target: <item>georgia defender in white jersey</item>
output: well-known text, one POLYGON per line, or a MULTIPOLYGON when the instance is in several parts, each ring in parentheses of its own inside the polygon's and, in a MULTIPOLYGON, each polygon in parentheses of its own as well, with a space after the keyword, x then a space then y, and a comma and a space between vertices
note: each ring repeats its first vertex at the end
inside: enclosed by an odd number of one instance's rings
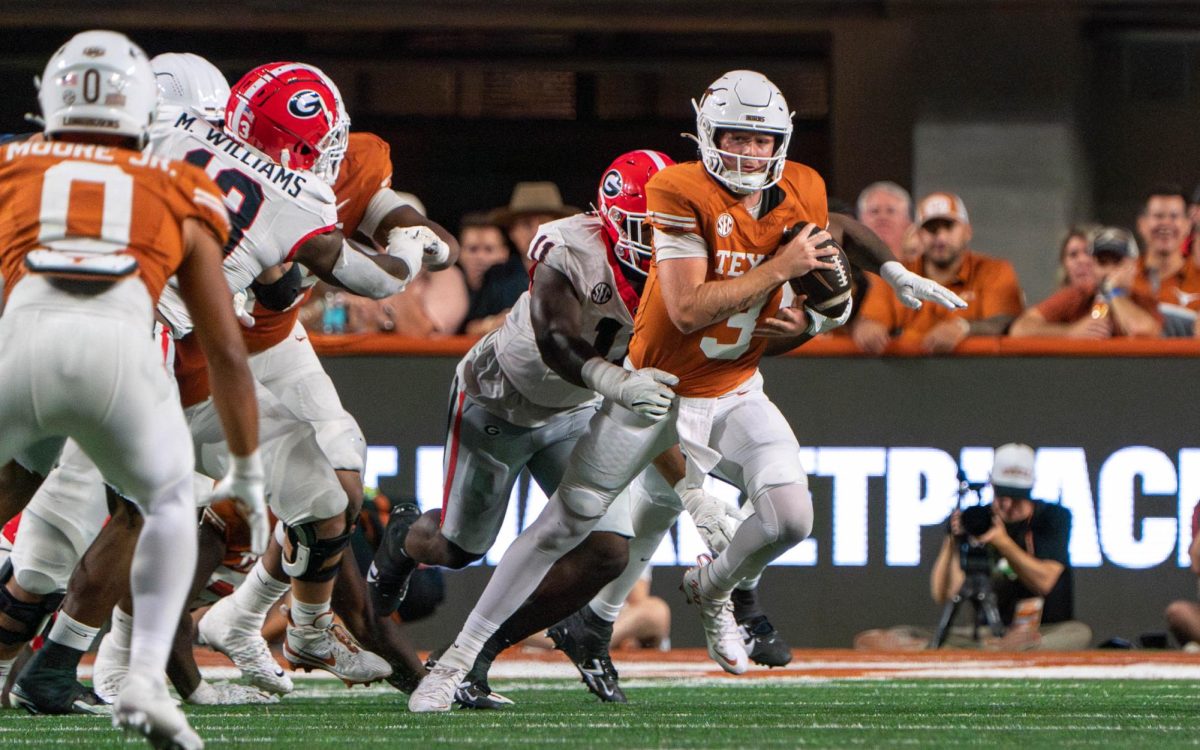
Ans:
MULTIPOLYGON (((536 265, 531 289, 520 297, 500 328, 481 339, 460 362, 451 394, 451 418, 445 456, 444 507, 423 514, 412 504, 396 508, 368 579, 379 611, 391 612, 402 598, 408 577, 418 563, 460 568, 482 557, 496 540, 516 477, 526 467, 548 495, 557 487, 568 455, 598 406, 597 387, 620 394, 629 408, 650 411, 667 408, 658 383, 637 380, 606 360, 622 361, 631 334, 649 247, 640 230, 645 211, 644 182, 671 160, 656 151, 636 151, 619 157, 604 175, 598 213, 576 215, 542 225, 529 248, 536 265)), ((461 702, 484 708, 505 701, 489 692, 485 676, 492 657, 506 646, 571 614, 624 569, 626 539, 634 535, 628 505, 617 504, 585 541, 549 574, 530 603, 508 622, 456 697, 461 702)), ((682 479, 682 458, 664 459, 664 470, 682 479)))

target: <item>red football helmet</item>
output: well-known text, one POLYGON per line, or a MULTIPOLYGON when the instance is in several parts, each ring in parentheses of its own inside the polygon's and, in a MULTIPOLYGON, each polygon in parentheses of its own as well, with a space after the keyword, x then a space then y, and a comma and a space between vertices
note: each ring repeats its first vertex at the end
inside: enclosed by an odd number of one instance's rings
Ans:
POLYGON ((647 214, 646 182, 659 170, 675 163, 670 157, 658 151, 636 150, 619 156, 606 170, 600 184, 598 194, 598 212, 603 221, 604 229, 618 259, 627 267, 642 275, 647 275, 653 254, 650 230, 643 224, 647 214))
POLYGON ((226 131, 289 169, 311 170, 329 184, 334 182, 348 143, 349 120, 336 85, 321 70, 309 65, 291 62, 277 62, 260 66, 249 72, 232 88, 225 114, 226 131))

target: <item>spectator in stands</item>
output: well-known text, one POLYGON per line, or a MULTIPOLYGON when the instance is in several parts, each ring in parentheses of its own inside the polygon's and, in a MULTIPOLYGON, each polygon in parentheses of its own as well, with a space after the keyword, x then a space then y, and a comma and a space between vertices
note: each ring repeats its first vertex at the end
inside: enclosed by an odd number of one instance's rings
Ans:
POLYGON ((923 305, 919 311, 903 306, 887 284, 873 284, 867 293, 861 313, 852 330, 852 338, 860 349, 872 353, 882 353, 893 336, 918 344, 929 353, 951 352, 961 341, 972 335, 1002 335, 1023 308, 1023 296, 1015 271, 1009 262, 968 249, 972 234, 967 211, 960 196, 938 191, 923 198, 918 207, 918 233, 923 257, 906 263, 906 267, 949 288, 969 303, 968 309, 951 311, 936 305, 923 305))
POLYGON ((1166 184, 1153 187, 1148 193, 1137 218, 1137 232, 1142 242, 1142 259, 1137 286, 1157 299, 1164 317, 1164 336, 1192 336, 1196 319, 1195 309, 1200 307, 1200 269, 1195 265, 1197 260, 1195 252, 1190 262, 1183 252, 1192 229, 1186 196, 1177 185, 1166 184))
POLYGON ((515 252, 509 249, 503 229, 483 213, 470 213, 463 218, 459 236, 460 248, 459 264, 465 275, 470 297, 469 307, 462 332, 473 335, 482 335, 499 326, 511 305, 528 286, 529 278, 523 263, 515 252))
POLYGON ((472 212, 463 217, 459 233, 460 254, 457 262, 464 274, 466 283, 473 303, 483 287, 485 273, 495 266, 505 264, 512 254, 507 246, 503 229, 489 220, 484 212, 472 212))
POLYGON ((1183 254, 1183 246, 1191 230, 1191 223, 1188 217, 1188 201, 1181 189, 1174 185, 1155 186, 1149 191, 1137 218, 1137 231, 1142 243, 1142 263, 1141 276, 1151 291, 1161 301, 1178 302, 1169 292, 1178 287, 1184 276, 1187 264, 1183 254))
POLYGON ((1089 241, 1092 235, 1102 227, 1082 224, 1070 227, 1060 243, 1059 254, 1059 267, 1057 273, 1057 282, 1059 287, 1079 286, 1085 288, 1091 288, 1095 282, 1094 260, 1089 248, 1089 241))
MULTIPOLYGON (((1200 603, 1194 598, 1172 601, 1164 613, 1169 629, 1184 650, 1200 653, 1200 603)), ((1190 568, 1192 573, 1197 576, 1200 584, 1200 502, 1193 509, 1191 528, 1192 540, 1189 548, 1190 568)))
POLYGON ((515 186, 508 205, 494 210, 488 215, 488 222, 505 230, 513 248, 512 253, 504 263, 491 267, 485 275, 478 295, 473 298, 464 332, 471 335, 482 335, 500 326, 512 305, 529 286, 529 275, 533 264, 528 255, 530 245, 540 224, 577 213, 579 209, 564 205, 558 187, 550 182, 520 182, 515 186))
POLYGON ((869 185, 860 192, 857 201, 857 218, 864 224, 878 234, 903 263, 913 260, 917 257, 909 254, 920 246, 915 243, 906 246, 904 241, 907 233, 912 224, 912 199, 907 190, 892 181, 879 181, 869 185))
POLYGON ((508 206, 492 211, 491 220, 498 225, 505 228, 514 249, 518 252, 528 271, 533 265, 528 256, 529 247, 536 234, 537 229, 541 224, 578 213, 580 209, 564 205, 558 188, 553 182, 518 182, 514 188, 508 206))
MULTIPOLYGON (((1072 277, 1072 282, 1039 304, 1024 311, 1011 327, 1011 336, 1059 336, 1088 339, 1103 339, 1115 336, 1157 337, 1161 334, 1162 324, 1156 301, 1141 288, 1134 288, 1138 270, 1138 246, 1130 233, 1118 228, 1104 228, 1091 235, 1085 244, 1085 250, 1093 262, 1088 265, 1079 260, 1065 264, 1069 274, 1081 268, 1091 272, 1087 287, 1072 277)), ((1069 258, 1072 235, 1065 247, 1064 258, 1069 258)))

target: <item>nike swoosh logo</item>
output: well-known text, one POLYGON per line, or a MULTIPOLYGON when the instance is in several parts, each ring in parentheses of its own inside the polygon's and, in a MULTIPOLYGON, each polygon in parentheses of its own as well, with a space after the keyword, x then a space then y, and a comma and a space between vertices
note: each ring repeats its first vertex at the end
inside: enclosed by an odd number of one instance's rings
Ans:
POLYGON ((336 204, 335 210, 340 213, 343 208, 351 201, 348 199, 336 204))

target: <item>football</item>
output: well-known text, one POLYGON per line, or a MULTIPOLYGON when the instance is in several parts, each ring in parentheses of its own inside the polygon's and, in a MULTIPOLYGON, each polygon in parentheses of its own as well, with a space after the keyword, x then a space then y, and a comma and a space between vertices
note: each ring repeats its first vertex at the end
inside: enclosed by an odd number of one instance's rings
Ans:
MULTIPOLYGON (((844 251, 834 240, 830 239, 820 247, 831 245, 837 249, 837 253, 829 259, 837 265, 836 269, 817 269, 789 281, 794 293, 807 295, 805 305, 828 317, 838 317, 843 313, 850 300, 852 290, 849 260, 844 251)), ((781 244, 785 244, 792 239, 800 227, 787 230, 781 244)))

